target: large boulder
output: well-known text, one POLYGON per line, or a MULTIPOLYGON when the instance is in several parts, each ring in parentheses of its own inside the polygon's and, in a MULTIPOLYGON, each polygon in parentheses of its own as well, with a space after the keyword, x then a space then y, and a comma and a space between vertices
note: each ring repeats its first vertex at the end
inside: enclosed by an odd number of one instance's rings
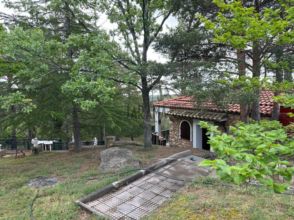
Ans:
POLYGON ((101 161, 100 167, 102 171, 107 172, 112 171, 116 171, 120 170, 124 168, 140 168, 140 161, 135 159, 131 150, 123 148, 114 147, 105 150, 100 153, 101 161))

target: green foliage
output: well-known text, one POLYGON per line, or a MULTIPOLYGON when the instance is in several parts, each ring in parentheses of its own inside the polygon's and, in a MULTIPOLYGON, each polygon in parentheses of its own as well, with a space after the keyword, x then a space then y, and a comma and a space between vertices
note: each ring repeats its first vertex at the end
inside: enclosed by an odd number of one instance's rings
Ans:
POLYGON ((142 120, 143 116, 140 108, 141 98, 136 92, 129 88, 125 89, 115 90, 115 94, 112 96, 112 99, 105 103, 97 105, 95 102, 95 107, 91 108, 86 112, 81 115, 82 137, 91 139, 96 136, 101 141, 103 137, 104 128, 107 135, 115 135, 119 137, 137 137, 142 135, 143 129, 142 120), (131 90, 134 94, 130 94, 131 90))
MULTIPOLYGON (((141 134, 141 113, 129 119, 128 105, 131 109, 138 108, 140 101, 137 97, 137 92, 132 88, 122 89, 117 83, 107 78, 115 75, 119 70, 113 63, 112 58, 108 51, 116 52, 118 48, 114 43, 110 42, 107 36, 102 32, 87 35, 75 34, 71 35, 65 43, 46 37, 43 31, 39 29, 30 29, 16 28, 3 35, 2 49, 6 56, 22 68, 14 68, 11 74, 16 83, 16 88, 7 95, 0 96, 0 101, 3 109, 9 110, 9 106, 15 105, 18 110, 25 110, 28 114, 19 118, 19 120, 28 124, 18 123, 18 129, 36 127, 39 135, 43 137, 56 137, 69 138, 71 134, 68 128, 71 122, 70 116, 72 103, 77 104, 80 109, 81 125, 83 138, 92 138, 101 132, 104 125, 108 134, 117 135, 137 136, 141 134), (73 52, 74 62, 65 56, 70 48, 73 52)), ((10 124, 16 122, 9 116, 3 125, 7 130, 10 124)), ((7 72, 3 72, 3 76, 7 76, 7 72)))
POLYGON ((294 95, 292 94, 285 94, 283 95, 282 95, 274 97, 275 101, 282 104, 283 106, 292 108, 293 110, 294 108, 294 95))
MULTIPOLYGON (((284 107, 288 107, 289 108, 294 109, 294 96, 293 92, 292 92, 294 88, 294 84, 291 82, 289 82, 285 81, 287 82, 277 83, 271 88, 275 91, 278 91, 279 95, 273 97, 274 101, 275 101, 284 107)), ((291 117, 294 117, 294 114, 290 112, 290 113, 287 114, 291 117)))
POLYGON ((275 81, 280 82, 287 80, 292 81, 292 70, 293 65, 290 45, 293 44, 293 21, 293 1, 247 1, 233 0, 232 1, 216 0, 212 1, 218 9, 218 14, 214 17, 208 17, 204 14, 197 14, 197 18, 201 20, 206 28, 213 36, 213 41, 219 45, 227 48, 228 57, 225 66, 231 65, 233 70, 229 72, 234 74, 230 79, 226 78, 221 81, 226 82, 233 87, 227 87, 217 81, 224 76, 220 75, 215 79, 211 78, 207 79, 209 86, 200 86, 194 90, 196 94, 204 92, 208 98, 217 94, 216 99, 225 102, 231 92, 233 91, 232 95, 239 98, 236 103, 242 104, 241 109, 242 120, 245 120, 251 111, 251 116, 256 120, 260 120, 260 111, 258 107, 259 90, 263 88, 263 82, 258 82, 264 74, 266 76, 268 71, 275 74, 275 81), (253 77, 253 81, 243 75, 253 77), (231 55, 233 51, 236 53, 235 57, 231 55), (248 93, 248 83, 250 83, 250 90, 248 93), (238 76, 241 80, 235 80, 238 76), (236 81, 238 86, 234 86, 236 81), (255 89, 255 93, 251 92, 255 89))
MULTIPOLYGON (((274 97, 274 100, 277 102, 281 104, 285 107, 289 107, 293 109, 294 109, 294 95, 292 94, 286 94, 282 95, 274 97)), ((290 112, 289 114, 288 112, 289 117, 294 117, 294 114, 290 112)))
MULTIPOLYGON (((5 109, 9 103, 16 105, 18 111, 19 107, 25 105, 21 103, 26 101, 26 112, 31 111, 24 117, 19 117, 20 124, 11 118, 12 113, 6 113, 10 117, 5 118, 4 130, 8 129, 7 125, 15 124, 18 130, 32 129, 45 138, 60 137, 68 139, 71 135, 71 127, 75 127, 71 115, 73 106, 77 106, 79 115, 86 114, 92 109, 111 101, 116 86, 105 79, 107 75, 112 74, 115 67, 112 62, 112 58, 108 52, 117 48, 115 44, 111 43, 108 37, 104 32, 94 28, 97 17, 93 10, 95 6, 95 1, 82 1, 50 1, 45 4, 33 1, 6 1, 6 5, 14 10, 16 20, 8 22, 10 31, 1 35, 1 51, 4 55, 5 62, 10 64, 19 65, 19 68, 10 69, 10 78, 13 79, 12 84, 18 88, 7 92, 21 94, 24 99, 16 99, 15 94, 6 95, 1 101, 6 102, 5 109), (33 103, 34 109, 29 109, 28 100, 33 103), (22 15, 23 10, 27 13, 22 15)), ((7 77, 8 71, 2 71, 1 76, 7 77)))
POLYGON ((286 190, 292 178, 294 171, 294 167, 290 162, 286 160, 286 156, 294 156, 294 140, 288 138, 284 129, 280 123, 276 121, 262 121, 259 123, 252 123, 248 124, 240 123, 231 127, 229 133, 221 133, 216 126, 211 125, 206 122, 201 122, 201 126, 208 129, 208 130, 211 135, 210 142, 212 148, 216 153, 219 159, 213 160, 206 160, 201 163, 202 166, 209 166, 215 168, 221 179, 232 182, 236 184, 240 184, 247 183, 251 180, 255 180, 277 192, 282 192, 286 190), (278 176, 283 177, 283 182, 278 181, 278 176))
POLYGON ((202 1, 200 0, 182 0, 177 2, 179 8, 173 15, 177 18, 178 24, 176 27, 169 27, 169 31, 160 35, 156 43, 155 48, 158 51, 169 56, 171 60, 177 61, 170 65, 170 70, 169 71, 172 79, 168 84, 177 89, 183 94, 187 94, 189 89, 192 87, 194 91, 202 90, 203 84, 217 75, 222 73, 226 70, 230 71, 233 69, 227 65, 223 65, 223 61, 226 56, 226 48, 222 45, 218 45, 213 42, 211 31, 205 29, 202 22, 200 20, 195 14, 197 12, 208 18, 215 18, 217 11, 217 7, 213 4, 211 0, 202 1))
POLYGON ((267 39, 272 41, 272 37, 279 44, 292 43, 294 31, 290 31, 293 23, 293 7, 282 3, 279 8, 266 8, 262 12, 256 11, 255 6, 248 7, 244 7, 242 1, 236 0, 227 3, 223 0, 214 0, 214 2, 220 10, 215 21, 212 21, 203 17, 202 20, 208 29, 213 30, 215 42, 231 45, 235 48, 244 49, 249 43, 267 39), (280 16, 282 12, 285 13, 283 17, 280 16))
POLYGON ((224 73, 223 75, 210 80, 204 83, 196 84, 190 84, 186 89, 188 93, 194 96, 198 106, 200 104, 208 100, 211 101, 221 108, 226 109, 230 103, 239 104, 248 104, 248 110, 251 110, 251 106, 253 102, 257 100, 258 96, 256 94, 259 89, 267 89, 270 84, 269 79, 265 78, 262 81, 261 79, 254 77, 255 78, 244 76, 237 78, 229 74, 224 73))
POLYGON ((32 104, 32 100, 25 97, 24 95, 17 91, 18 92, 12 93, 9 95, 4 96, 0 96, 0 104, 1 108, 9 112, 10 110, 11 112, 11 108, 14 107, 25 113, 30 113, 35 106, 36 105, 32 104))

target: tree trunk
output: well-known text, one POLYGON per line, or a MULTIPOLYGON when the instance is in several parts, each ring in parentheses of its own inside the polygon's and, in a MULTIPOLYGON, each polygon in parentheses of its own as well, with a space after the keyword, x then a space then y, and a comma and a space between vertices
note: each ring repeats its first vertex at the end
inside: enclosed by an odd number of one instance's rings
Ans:
MULTIPOLYGON (((16 128, 14 124, 14 123, 13 121, 11 136, 11 148, 14 149, 15 149, 15 158, 17 158, 18 151, 17 146, 16 128)), ((12 115, 13 113, 15 116, 16 112, 16 109, 14 105, 12 105, 11 108, 12 115)))
POLYGON ((255 99, 252 104, 251 116, 253 120, 258 121, 262 120, 261 119, 260 110, 260 89, 258 88, 257 90, 256 88, 255 97, 256 95, 255 99))
POLYGON ((99 141, 104 141, 104 127, 100 125, 99 130, 99 141))
POLYGON ((147 86, 147 81, 146 77, 141 77, 142 83, 142 94, 143 104, 144 122, 144 146, 145 148, 149 148, 152 147, 152 125, 151 118, 150 105, 149 90, 147 86))
POLYGON ((32 129, 30 127, 28 130, 27 136, 29 140, 33 139, 34 137, 34 133, 32 129))
MULTIPOLYGON (((72 117, 74 141, 75 150, 78 151, 79 151, 81 147, 80 132, 80 124, 79 113, 79 109, 77 105, 73 103, 72 113, 72 117)), ((65 40, 67 40, 72 33, 71 18, 71 14, 69 6, 67 2, 65 0, 65 21, 64 26, 65 36, 65 40)), ((67 56, 68 60, 72 63, 73 61, 73 52, 72 48, 69 47, 67 50, 67 56)))
POLYGON ((17 141, 16 134, 16 130, 14 127, 11 133, 11 148, 16 150, 17 153, 17 141))
POLYGON ((149 9, 149 1, 143 0, 142 8, 143 16, 142 15, 143 21, 143 49, 142 53, 141 74, 141 81, 143 105, 144 123, 144 148, 148 148, 152 147, 152 125, 151 120, 150 103, 150 99, 149 94, 150 90, 148 86, 146 68, 148 64, 147 54, 148 52, 150 40, 150 33, 149 26, 150 28, 149 9))
POLYGON ((159 99, 160 101, 163 100, 163 95, 162 86, 163 85, 159 84, 159 99))
POLYGON ((81 149, 80 132, 80 124, 79 117, 78 108, 74 103, 72 111, 73 128, 74 140, 75 150, 78 151, 81 149))
MULTIPOLYGON (((17 124, 13 121, 12 122, 12 127, 11 136, 11 140, 10 145, 11 143, 11 149, 15 149, 16 151, 16 155, 17 153, 17 145, 16 132, 16 128, 15 124, 17 124)), ((7 90, 8 92, 12 92, 13 81, 13 77, 9 76, 7 76, 7 90)), ((12 116, 13 120, 14 119, 14 118, 16 114, 16 109, 15 105, 12 105, 10 108, 10 112, 12 116)))
POLYGON ((31 141, 34 137, 34 133, 32 129, 30 127, 28 130, 27 139, 28 137, 27 148, 30 149, 31 149, 31 141))
MULTIPOLYGON (((261 57, 260 53, 259 42, 257 41, 253 41, 252 50, 252 61, 253 77, 257 78, 258 80, 260 79, 261 61, 261 57)), ((256 95, 255 99, 252 104, 251 116, 253 120, 260 121, 261 118, 260 113, 260 88, 256 88, 255 97, 256 95)), ((256 13, 260 13, 260 4, 259 0, 254 0, 254 5, 256 13)))
POLYGON ((290 71, 285 71, 284 76, 285 81, 293 82, 293 75, 291 74, 294 74, 290 71))
MULTIPOLYGON (((252 54, 253 58, 252 60, 253 64, 253 77, 259 79, 260 77, 261 63, 260 56, 259 43, 255 41, 256 42, 253 42, 252 54)), ((260 113, 260 88, 256 88, 255 99, 252 104, 252 108, 251 115, 252 119, 257 120, 255 121, 260 121, 261 118, 260 113)))
MULTIPOLYGON (((280 104, 276 102, 274 102, 274 104, 272 114, 272 119, 275 120, 279 120, 280 112, 280 104)), ((278 67, 275 72, 276 72, 276 82, 280 83, 283 82, 283 73, 281 69, 281 68, 278 67)), ((282 48, 279 48, 279 50, 276 54, 276 61, 278 64, 281 60, 282 54, 282 48)), ((276 96, 280 95, 280 93, 279 91, 275 91, 274 94, 274 96, 276 96)))
MULTIPOLYGON (((275 102, 274 103, 273 109, 272 113, 272 116, 271 116, 273 120, 279 120, 280 112, 280 107, 279 103, 275 102)), ((274 92, 274 95, 277 96, 281 93, 278 92, 274 92)))
MULTIPOLYGON (((246 60, 245 51, 240 49, 237 50, 238 69, 239 74, 239 78, 246 75, 246 60)), ((248 122, 248 113, 249 115, 248 108, 248 104, 241 100, 240 105, 240 120, 246 123, 248 122)))

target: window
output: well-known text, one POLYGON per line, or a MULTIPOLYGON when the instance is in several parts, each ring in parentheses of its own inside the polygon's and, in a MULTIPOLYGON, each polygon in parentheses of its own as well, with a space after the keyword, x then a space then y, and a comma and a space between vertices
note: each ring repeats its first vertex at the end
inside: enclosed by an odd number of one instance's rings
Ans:
POLYGON ((186 121, 182 121, 180 127, 180 137, 181 139, 190 140, 190 124, 186 121))

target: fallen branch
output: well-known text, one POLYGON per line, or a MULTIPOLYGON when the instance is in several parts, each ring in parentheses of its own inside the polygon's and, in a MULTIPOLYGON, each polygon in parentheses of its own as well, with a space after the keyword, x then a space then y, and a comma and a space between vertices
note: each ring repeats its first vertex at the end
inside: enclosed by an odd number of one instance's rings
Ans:
POLYGON ((33 213, 34 209, 34 207, 33 207, 35 202, 37 199, 38 197, 39 199, 39 190, 38 190, 29 207, 30 211, 30 218, 31 220, 35 220, 33 213))

